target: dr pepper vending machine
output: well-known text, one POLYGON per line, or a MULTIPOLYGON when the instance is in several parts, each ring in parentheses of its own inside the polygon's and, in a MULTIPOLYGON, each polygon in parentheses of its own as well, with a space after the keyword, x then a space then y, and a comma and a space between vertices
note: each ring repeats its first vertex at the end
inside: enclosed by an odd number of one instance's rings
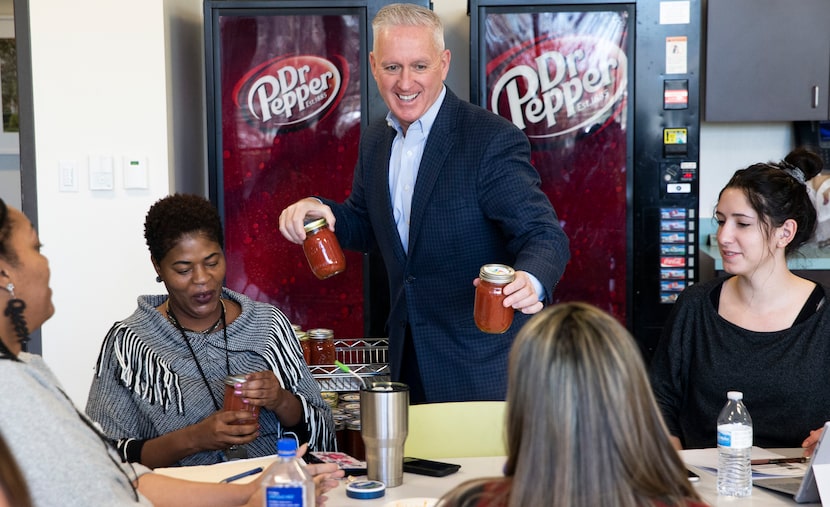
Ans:
POLYGON ((377 255, 346 252, 347 271, 327 279, 318 281, 309 268, 301 246, 289 242, 279 233, 278 220, 283 208, 301 198, 316 195, 342 201, 350 191, 361 129, 373 118, 385 115, 387 111, 369 74, 368 55, 372 43, 371 20, 384 2, 364 0, 324 1, 261 0, 253 1, 205 0, 204 5, 206 56, 208 151, 210 198, 223 218, 227 264, 226 286, 254 299, 274 304, 301 328, 330 328, 337 337, 381 336, 388 308, 385 273, 377 255))
POLYGON ((663 324, 679 292, 698 279, 696 235, 698 214, 699 100, 701 25, 700 0, 676 1, 640 0, 632 1, 470 0, 471 38, 471 101, 507 118, 526 133, 532 145, 532 161, 570 239, 572 258, 554 296, 557 301, 588 301, 613 314, 632 331, 647 359, 651 355, 663 324))

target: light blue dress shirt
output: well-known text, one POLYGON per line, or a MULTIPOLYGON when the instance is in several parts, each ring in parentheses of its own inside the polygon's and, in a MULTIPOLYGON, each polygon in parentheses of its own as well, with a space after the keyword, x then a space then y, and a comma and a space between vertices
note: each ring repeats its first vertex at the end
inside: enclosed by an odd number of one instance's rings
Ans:
POLYGON ((440 95, 433 105, 428 109, 424 115, 409 126, 405 135, 399 121, 389 112, 386 118, 389 125, 396 130, 397 134, 393 141, 389 166, 389 189, 392 202, 394 219, 397 227, 404 251, 408 252, 410 222, 412 198, 426 141, 445 97, 447 88, 442 88, 440 95))

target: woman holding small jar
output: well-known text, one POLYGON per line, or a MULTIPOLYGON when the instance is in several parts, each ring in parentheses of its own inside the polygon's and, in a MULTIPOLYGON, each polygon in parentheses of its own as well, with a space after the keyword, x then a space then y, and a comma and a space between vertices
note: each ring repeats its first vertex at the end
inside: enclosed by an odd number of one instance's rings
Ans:
POLYGON ((152 467, 209 464, 236 458, 272 455, 278 438, 288 433, 309 444, 310 450, 334 450, 334 434, 330 408, 321 397, 319 386, 309 371, 291 325, 283 313, 271 305, 255 301, 224 287, 225 265, 222 224, 214 207, 202 197, 178 194, 161 199, 150 208, 145 221, 145 235, 159 283, 164 282, 168 295, 140 296, 136 313, 112 327, 103 343, 85 411, 100 424, 107 436, 117 441, 124 458, 152 467), (226 390, 245 405, 261 408, 258 418, 252 418, 253 410, 222 410, 226 390))

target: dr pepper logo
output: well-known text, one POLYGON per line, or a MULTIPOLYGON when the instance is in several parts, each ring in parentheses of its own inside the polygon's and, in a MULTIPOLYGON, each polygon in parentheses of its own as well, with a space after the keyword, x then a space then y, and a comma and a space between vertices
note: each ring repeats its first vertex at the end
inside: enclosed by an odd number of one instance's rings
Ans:
POLYGON ((344 59, 337 57, 332 61, 321 57, 308 55, 279 56, 254 68, 241 78, 233 90, 235 105, 246 113, 249 122, 264 128, 272 129, 276 127, 294 126, 298 127, 307 125, 325 116, 341 100, 348 77, 348 67, 344 59))
POLYGON ((586 131, 607 121, 610 115, 620 114, 625 108, 614 108, 624 97, 627 85, 627 58, 623 50, 612 42, 591 36, 567 36, 559 38, 538 40, 510 50, 493 58, 488 67, 490 90, 489 106, 492 111, 510 120, 531 138, 552 138, 582 129, 586 131))

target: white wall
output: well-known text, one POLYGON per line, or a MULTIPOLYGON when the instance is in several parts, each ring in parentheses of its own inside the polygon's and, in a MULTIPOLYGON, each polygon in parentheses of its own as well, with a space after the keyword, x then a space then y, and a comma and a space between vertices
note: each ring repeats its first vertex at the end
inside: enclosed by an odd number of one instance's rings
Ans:
MULTIPOLYGON (((43 355, 58 375, 71 398, 83 408, 101 340, 112 323, 132 313, 137 295, 160 292, 143 239, 143 218, 152 202, 174 189, 196 191, 204 187, 204 123, 203 105, 201 19, 202 0, 42 0, 30 3, 40 235, 52 268, 51 284, 57 314, 43 327, 43 355), (90 191, 86 183, 89 155, 113 155, 140 154, 147 157, 150 173, 148 190, 123 190, 120 172, 116 172, 115 191, 90 191), (58 167, 61 160, 76 160, 82 185, 77 193, 58 192, 58 167)), ((709 214, 718 190, 735 169, 756 161, 783 158, 791 144, 789 124, 739 125, 704 124, 701 138, 701 212, 709 214)), ((453 54, 448 83, 464 99, 469 95, 469 27, 465 0, 435 0, 434 7, 447 24, 447 44, 453 54)))
POLYGON ((163 6, 161 1, 47 0, 30 3, 36 148, 39 231, 46 255, 50 258, 55 315, 43 328, 43 356, 61 379, 70 397, 83 407, 99 345, 110 324, 132 312, 137 294, 158 290, 143 239, 143 217, 152 202, 168 193, 170 177, 168 146, 168 108, 163 6), (115 189, 111 191, 90 191, 88 184, 88 160, 91 155, 112 155, 115 160, 115 189), (149 165, 149 190, 124 190, 120 159, 129 153, 145 157, 149 165), (58 169, 61 159, 76 162, 80 186, 78 192, 58 192, 58 169))
POLYGON ((701 127, 700 164, 701 169, 699 206, 701 217, 711 217, 719 192, 736 170, 758 162, 781 161, 793 147, 792 123, 760 123, 746 124, 724 123, 703 123, 701 127))

